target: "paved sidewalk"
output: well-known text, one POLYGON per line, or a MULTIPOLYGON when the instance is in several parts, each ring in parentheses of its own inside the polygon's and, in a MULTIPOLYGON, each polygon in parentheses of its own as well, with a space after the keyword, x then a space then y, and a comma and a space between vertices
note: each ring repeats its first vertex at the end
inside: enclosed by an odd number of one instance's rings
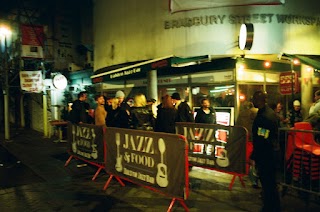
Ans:
MULTIPOLYGON (((126 187, 121 187, 117 181, 113 180, 106 191, 103 191, 103 187, 109 176, 102 171, 94 182, 91 179, 97 169, 89 165, 80 168, 76 167, 83 162, 73 159, 67 168, 63 166, 68 157, 66 143, 54 143, 55 138, 43 138, 43 134, 32 130, 11 130, 12 142, 5 142, 3 133, 0 133, 0 144, 16 157, 24 164, 34 171, 34 173, 45 181, 42 182, 4 189, 0 190, 0 206, 3 211, 119 211, 167 211, 171 200, 167 197, 130 183, 126 183, 126 187)), ((227 190, 232 176, 217 172, 194 167, 190 173, 190 195, 186 203, 191 211, 226 211, 233 212, 248 211, 257 212, 261 207, 261 202, 259 195, 261 190, 251 188, 248 178, 245 177, 246 188, 242 187, 238 179, 236 180, 232 191, 227 190)), ((288 194, 281 199, 283 211, 320 211, 320 205, 312 202, 307 207, 304 201, 293 195, 288 194)), ((172 211, 184 211, 184 209, 176 202, 172 211)))

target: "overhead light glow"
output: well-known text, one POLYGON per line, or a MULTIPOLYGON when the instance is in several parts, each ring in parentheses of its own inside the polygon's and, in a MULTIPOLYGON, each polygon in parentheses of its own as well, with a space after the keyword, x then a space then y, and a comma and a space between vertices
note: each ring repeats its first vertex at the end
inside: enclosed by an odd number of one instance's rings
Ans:
POLYGON ((270 68, 271 66, 271 62, 267 61, 264 62, 264 67, 266 68, 270 68))
POLYGON ((293 59, 293 61, 292 61, 294 65, 299 65, 300 63, 301 62, 297 59, 293 59))

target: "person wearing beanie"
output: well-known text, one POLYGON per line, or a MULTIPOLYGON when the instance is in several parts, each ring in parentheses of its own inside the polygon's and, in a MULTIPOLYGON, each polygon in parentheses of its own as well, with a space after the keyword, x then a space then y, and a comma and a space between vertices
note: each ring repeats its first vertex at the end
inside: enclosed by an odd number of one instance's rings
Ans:
POLYGON ((187 102, 184 101, 184 102, 181 101, 180 94, 176 92, 171 95, 172 101, 174 105, 177 110, 176 122, 194 122, 194 119, 192 111, 190 107, 187 102))
POLYGON ((107 113, 106 122, 107 126, 111 127, 128 128, 129 128, 130 107, 124 100, 125 98, 125 94, 122 90, 118 90, 115 94, 112 104, 106 107, 107 113), (117 103, 117 105, 114 104, 117 103))
POLYGON ((124 100, 125 95, 123 91, 119 90, 118 90, 115 95, 115 98, 119 98, 117 99, 123 98, 124 100))
POLYGON ((294 127, 294 123, 301 122, 303 121, 303 118, 301 110, 301 105, 299 100, 294 100, 293 103, 293 109, 289 110, 288 114, 287 115, 289 123, 288 121, 288 127, 294 127))

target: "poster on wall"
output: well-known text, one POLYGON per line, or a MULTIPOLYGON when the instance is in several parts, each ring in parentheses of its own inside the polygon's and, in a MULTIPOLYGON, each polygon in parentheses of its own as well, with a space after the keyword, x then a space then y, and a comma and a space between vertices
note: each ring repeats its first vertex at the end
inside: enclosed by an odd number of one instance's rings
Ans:
POLYGON ((87 161, 95 163, 104 163, 104 129, 102 126, 98 126, 89 124, 74 124, 68 123, 68 143, 69 153, 87 161))
POLYGON ((40 71, 20 71, 20 82, 21 90, 34 93, 39 93, 43 91, 43 86, 42 72, 40 71))
POLYGON ((291 95, 292 93, 296 93, 300 92, 301 88, 300 87, 300 83, 298 78, 298 74, 296 72, 292 73, 291 71, 287 72, 284 72, 280 74, 279 82, 280 92, 283 95, 291 95))
POLYGON ((284 4, 286 0, 210 0, 212 1, 204 0, 170 0, 170 11, 173 12, 186 11, 190 10, 203 9, 209 8, 224 7, 236 6, 257 5, 271 5, 284 4))
POLYGON ((186 168, 187 164, 186 149, 186 142, 181 136, 173 134, 164 133, 160 133, 138 130, 116 128, 108 127, 106 133, 106 172, 124 178, 126 178, 136 183, 146 186, 152 187, 164 193, 179 197, 183 197, 186 184, 186 168))
POLYGON ((241 127, 226 126, 217 124, 200 124, 179 122, 181 123, 176 123, 176 133, 183 135, 187 138, 189 150, 188 156, 189 164, 200 167, 218 170, 223 172, 243 174, 246 174, 246 150, 247 132, 245 128, 241 127))

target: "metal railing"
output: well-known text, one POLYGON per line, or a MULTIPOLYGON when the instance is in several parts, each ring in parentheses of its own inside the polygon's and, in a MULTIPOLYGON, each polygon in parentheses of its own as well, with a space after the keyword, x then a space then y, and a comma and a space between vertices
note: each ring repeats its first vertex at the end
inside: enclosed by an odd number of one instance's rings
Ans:
POLYGON ((300 197, 310 199, 310 195, 315 195, 316 199, 320 197, 320 131, 316 131, 312 130, 311 126, 308 126, 307 122, 301 122, 304 126, 300 127, 288 128, 283 128, 279 129, 279 139, 283 161, 283 170, 281 174, 280 184, 283 186, 283 195, 289 191, 287 190, 296 191, 300 197))

